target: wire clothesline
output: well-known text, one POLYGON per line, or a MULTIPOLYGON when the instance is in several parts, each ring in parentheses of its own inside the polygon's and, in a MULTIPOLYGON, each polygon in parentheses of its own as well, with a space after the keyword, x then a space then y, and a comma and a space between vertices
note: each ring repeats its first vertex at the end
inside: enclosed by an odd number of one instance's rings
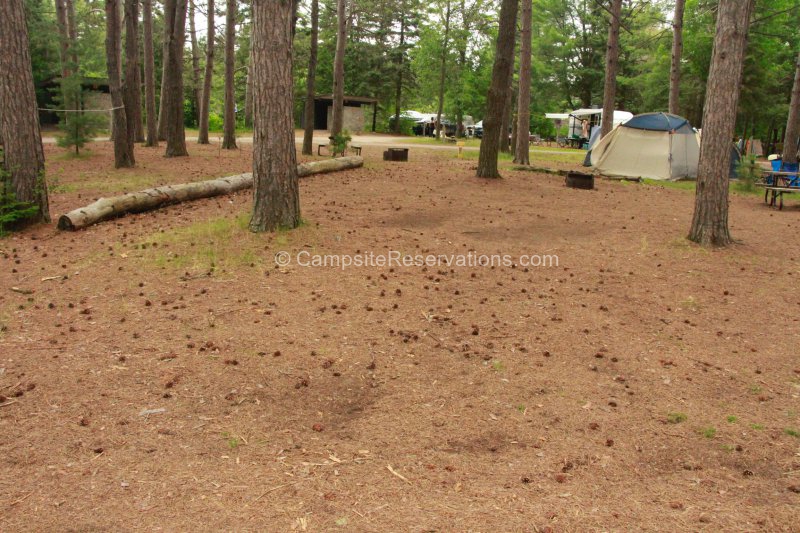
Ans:
POLYGON ((40 108, 36 108, 40 111, 59 112, 107 112, 115 110, 124 108, 124 106, 119 106, 106 109, 60 109, 40 108))

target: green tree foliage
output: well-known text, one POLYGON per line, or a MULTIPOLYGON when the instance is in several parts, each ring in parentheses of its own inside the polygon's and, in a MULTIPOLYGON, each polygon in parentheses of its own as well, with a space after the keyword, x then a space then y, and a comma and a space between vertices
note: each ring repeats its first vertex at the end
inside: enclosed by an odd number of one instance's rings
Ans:
MULTIPOLYGON (((401 108, 435 113, 442 53, 446 53, 445 113, 450 120, 467 115, 482 119, 494 52, 492 47, 497 31, 498 0, 452 0, 451 30, 446 51, 442 49, 446 0, 349 0, 348 5, 349 28, 345 62, 345 92, 349 95, 372 97, 379 99, 378 130, 387 129, 395 108, 397 80, 402 78, 401 108)), ((552 122, 543 118, 544 113, 600 105, 608 22, 605 0, 534 0, 532 18, 533 45, 531 114, 533 130, 544 135, 552 134, 552 122)), ((797 0, 757 0, 743 76, 737 132, 765 137, 771 128, 776 136, 785 123, 794 69, 794 58, 800 50, 800 10, 797 0)), ((636 113, 667 110, 673 0, 623 0, 618 107, 636 113)), ((681 111, 694 125, 700 127, 718 0, 686 0, 681 89, 681 111)), ((25 0, 35 79, 41 107, 52 107, 51 94, 44 87, 60 76, 58 33, 52 0, 25 0)), ((79 75, 89 78, 105 78, 103 9, 101 0, 75 0, 78 27, 79 75)), ((320 38, 317 93, 331 93, 336 24, 335 0, 320 0, 320 38)), ((299 0, 294 43, 296 112, 298 124, 302 107, 309 46, 309 0, 299 0)), ((240 1, 240 23, 237 29, 235 87, 239 115, 243 118, 250 44, 250 2, 240 1)), ((157 1, 154 16, 156 83, 160 83, 162 58, 163 14, 157 1)), ((217 62, 211 98, 211 113, 222 113, 222 61, 217 62)), ((201 30, 206 7, 204 0, 195 0, 201 30)), ((187 104, 186 124, 196 124, 196 110, 187 104)), ((188 44, 185 79, 191 80, 188 44)), ((186 101, 191 101, 191 83, 185 83, 186 101)), ((205 32, 198 35, 201 52, 205 49, 205 32)), ((217 47, 221 51, 225 32, 219 31, 217 47)))
POLYGON ((86 92, 83 87, 83 77, 74 75, 68 78, 60 80, 61 91, 56 99, 60 101, 65 111, 61 113, 62 117, 58 125, 61 134, 56 141, 61 148, 74 149, 75 155, 79 155, 81 149, 100 131, 108 126, 108 114, 92 111, 84 112, 78 111, 85 108, 86 92))
MULTIPOLYGON (((17 200, 13 190, 9 173, 0 168, 0 237, 5 236, 7 232, 14 229, 18 223, 27 220, 36 215, 39 211, 38 206, 29 202, 21 202, 17 200)), ((2 149, 0 149, 0 161, 3 161, 3 156, 2 149)))

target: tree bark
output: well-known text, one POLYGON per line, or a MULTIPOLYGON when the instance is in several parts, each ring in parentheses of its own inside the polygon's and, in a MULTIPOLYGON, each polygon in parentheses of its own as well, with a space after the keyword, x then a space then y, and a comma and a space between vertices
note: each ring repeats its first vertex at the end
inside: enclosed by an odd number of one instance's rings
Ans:
POLYGON ((517 114, 517 131, 514 164, 529 165, 530 129, 531 71, 532 0, 522 0, 522 22, 520 52, 519 80, 517 114))
MULTIPOLYGON (((70 25, 68 17, 67 5, 65 0, 55 0, 56 12, 56 17, 59 34, 59 56, 61 68, 62 91, 61 93, 63 109, 77 109, 77 104, 74 92, 67 90, 65 82, 72 76, 74 66, 71 63, 70 49, 73 44, 70 35, 70 25)), ((70 119, 70 113, 64 113, 63 121, 68 122, 70 119)))
MULTIPOLYGON (((108 198, 102 198, 86 206, 72 210, 59 218, 58 228, 62 230, 78 230, 99 222, 131 213, 138 213, 177 203, 233 193, 253 187, 253 173, 245 173, 238 175, 196 182, 159 187, 108 198)), ((357 156, 309 162, 298 165, 296 169, 298 177, 335 172, 362 167, 364 158, 357 156)))
POLYGON ((173 23, 168 30, 168 52, 165 62, 165 84, 167 89, 164 118, 165 122, 166 152, 167 157, 188 156, 185 142, 184 111, 183 107, 184 102, 183 65, 185 34, 185 27, 187 8, 187 0, 166 0, 165 5, 165 10, 171 10, 173 14, 171 18, 173 23))
MULTIPOLYGON (((254 179, 254 201, 252 215, 249 226, 253 232, 272 231, 282 228, 296 228, 300 223, 300 205, 293 122, 293 60, 292 33, 294 24, 292 0, 254 0, 253 31, 254 61, 253 65, 254 89, 253 173, 254 179)), ((339 0, 342 7, 345 0, 339 0)))
POLYGON ((154 147, 158 146, 158 139, 155 94, 155 73, 153 39, 152 0, 143 0, 143 32, 144 64, 145 92, 145 103, 147 123, 146 147, 154 147))
POLYGON ((29 202, 38 206, 38 212, 29 222, 50 220, 47 188, 44 176, 44 157, 40 130, 23 0, 3 0, 0 4, 0 73, 0 127, 0 137, 4 143, 3 169, 9 176, 10 190, 19 202, 29 202))
POLYGON ((441 135, 441 119, 443 111, 446 70, 446 60, 447 60, 451 12, 451 1, 447 0, 446 6, 445 23, 440 68, 439 89, 437 115, 435 125, 435 135, 436 139, 440 139, 441 135))
POLYGON ((236 125, 234 79, 235 63, 235 38, 236 34, 237 0, 227 0, 226 17, 225 54, 224 99, 224 128, 222 147, 224 149, 236 149, 236 125))
POLYGON ((304 107, 304 135, 302 149, 302 154, 307 155, 313 155, 313 137, 315 118, 315 113, 314 100, 316 88, 316 73, 318 49, 319 11, 318 0, 311 0, 311 25, 310 48, 307 77, 306 96, 304 107))
POLYGON ((619 32, 620 28, 622 0, 611 0, 611 17, 608 36, 603 101, 603 111, 601 123, 601 137, 607 135, 613 128, 614 111, 616 106, 616 96, 619 50, 619 32))
POLYGON ((160 89, 158 124, 158 141, 166 141, 167 110, 168 90, 167 86, 169 77, 168 68, 168 60, 170 53, 170 42, 175 22, 175 4, 176 0, 162 0, 163 6, 163 13, 164 33, 162 49, 162 71, 160 89))
POLYGON ((67 28, 70 42, 69 51, 70 60, 73 71, 77 72, 79 62, 78 58, 76 45, 77 41, 77 25, 74 4, 74 0, 66 0, 67 20, 67 28))
POLYGON ((209 117, 210 95, 212 83, 215 41, 214 6, 214 0, 208 0, 207 5, 207 20, 208 24, 207 29, 206 59, 203 86, 201 97, 198 142, 200 144, 209 144, 209 117))
POLYGON ((800 54, 797 61, 788 117, 786 126, 782 158, 783 163, 798 163, 797 155, 798 141, 798 137, 800 137, 800 54))
POLYGON ((724 246, 730 244, 731 238, 728 226, 728 203, 731 142, 734 131, 747 38, 747 33, 754 0, 720 0, 717 17, 716 30, 707 85, 703 117, 694 214, 689 239, 702 245, 724 246))
POLYGON ((246 128, 252 128, 253 122, 253 97, 252 93, 253 89, 252 63, 253 59, 252 47, 250 47, 248 58, 247 72, 246 76, 245 97, 244 124, 246 128))
POLYGON ((105 42, 108 77, 112 103, 112 124, 115 164, 115 168, 125 168, 135 166, 133 139, 132 130, 128 125, 127 115, 124 100, 124 89, 121 81, 120 64, 121 60, 120 9, 120 0, 105 0, 106 28, 106 37, 105 42))
POLYGON ((123 95, 128 133, 131 142, 143 142, 144 140, 141 123, 141 99, 139 45, 138 31, 139 7, 139 0, 125 0, 124 4, 125 20, 125 80, 123 86, 123 95))
POLYGON ((333 96, 332 123, 330 129, 330 136, 334 137, 342 132, 343 125, 344 77, 344 64, 345 48, 347 33, 346 4, 347 0, 337 0, 337 28, 336 47, 334 63, 333 96))
POLYGON ((56 19, 59 32, 59 56, 62 72, 62 78, 67 78, 69 75, 68 63, 69 59, 68 53, 70 44, 69 39, 69 34, 67 18, 67 10, 65 0, 55 0, 56 14, 56 19))
POLYGON ((405 49, 405 25, 406 19, 404 2, 402 3, 399 11, 400 21, 399 50, 397 64, 397 77, 395 89, 395 119, 393 125, 393 132, 399 135, 401 131, 400 126, 402 99, 403 77, 403 69, 405 49))
MULTIPOLYGON (((246 128, 252 128, 253 124, 253 77, 252 72, 253 50, 251 45, 249 49, 246 73, 245 98, 244 119, 244 124, 246 128)), ((249 5, 251 42, 252 40, 252 24, 253 0, 250 0, 249 5)), ((296 11, 297 7, 295 2, 293 9, 296 17, 296 11)), ((293 32, 296 24, 296 18, 293 24, 293 32)))
POLYGON ((487 97, 486 113, 483 121, 484 127, 484 133, 480 147, 477 176, 485 178, 499 178, 498 163, 498 154, 502 116, 510 88, 508 82, 509 72, 513 70, 514 60, 515 35, 518 6, 518 0, 502 0, 500 12, 499 30, 492 73, 492 79, 487 97))
POLYGON ((669 98, 668 109, 669 113, 678 115, 680 111, 679 104, 680 83, 681 75, 681 63, 683 47, 683 37, 682 33, 685 4, 685 0, 675 0, 675 8, 673 18, 673 38, 671 60, 669 98))
POLYGON ((200 95, 200 76, 199 53, 195 20, 195 0, 189 0, 189 14, 188 14, 191 49, 192 79, 192 102, 194 111, 199 117, 200 95))
MULTIPOLYGON (((503 111, 499 136, 499 150, 503 153, 511 153, 511 145, 509 141, 509 129, 512 123, 514 94, 513 79, 513 61, 512 63, 512 68, 509 75, 508 82, 509 89, 503 111)), ((512 50, 512 58, 514 53, 512 50)))

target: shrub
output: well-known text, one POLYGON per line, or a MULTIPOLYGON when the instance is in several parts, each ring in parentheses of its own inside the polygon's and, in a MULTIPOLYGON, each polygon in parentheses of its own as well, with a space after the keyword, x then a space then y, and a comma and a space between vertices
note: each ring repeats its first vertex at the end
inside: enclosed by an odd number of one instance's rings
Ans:
MULTIPOLYGON (((4 235, 9 231, 15 227, 18 223, 36 216, 38 212, 38 206, 29 202, 21 202, 17 200, 15 195, 11 188, 11 184, 10 175, 0 168, 0 236, 4 235)), ((0 153, 0 159, 2 159, 2 153, 0 153)))
POLYGON ((760 168, 756 162, 756 158, 753 154, 748 156, 744 157, 737 163, 736 174, 740 181, 739 187, 741 191, 752 192, 755 187, 755 183, 760 179, 761 175, 760 168))
POLYGON ((332 151, 335 155, 335 153, 343 153, 346 149, 348 144, 352 139, 352 138, 347 130, 345 130, 340 133, 336 135, 331 138, 332 151))
POLYGON ((213 113, 209 113, 208 124, 210 132, 222 132, 224 123, 223 118, 219 114, 213 113))
POLYGON ((87 112, 76 112, 75 109, 85 109, 84 105, 86 98, 86 93, 81 84, 81 79, 77 75, 61 80, 61 92, 56 98, 61 104, 63 109, 71 109, 67 112, 63 112, 58 127, 62 134, 57 137, 58 146, 69 149, 74 148, 75 154, 79 156, 80 150, 86 143, 91 141, 94 136, 108 124, 108 117, 105 113, 87 112))

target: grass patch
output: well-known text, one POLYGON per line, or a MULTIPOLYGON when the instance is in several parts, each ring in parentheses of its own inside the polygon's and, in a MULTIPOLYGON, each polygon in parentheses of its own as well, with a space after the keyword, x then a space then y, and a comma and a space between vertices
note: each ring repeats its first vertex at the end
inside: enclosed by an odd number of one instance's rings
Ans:
POLYGON ((708 427, 701 430, 701 434, 706 438, 711 439, 715 437, 717 432, 716 428, 712 427, 708 427))
MULTIPOLYGON (((642 182, 646 185, 664 188, 674 189, 694 192, 696 189, 696 180, 665 181, 644 178, 642 182)), ((744 195, 755 195, 762 194, 763 191, 756 189, 747 189, 747 185, 740 180, 729 182, 729 192, 744 195)))
POLYGON ((797 430, 792 428, 784 428, 784 433, 788 435, 796 438, 800 438, 800 431, 797 430))
POLYGON ((668 413, 667 418, 667 422, 672 424, 676 424, 684 422, 689 418, 686 414, 679 412, 674 413, 668 413))
POLYGON ((250 212, 244 212, 235 216, 210 219, 149 236, 138 248, 145 250, 142 257, 148 264, 157 268, 167 268, 181 270, 190 273, 209 273, 246 268, 259 268, 263 271, 274 267, 274 253, 289 247, 298 238, 307 243, 315 242, 314 230, 303 221, 296 230, 280 230, 274 233, 258 234, 249 231, 250 212))
POLYGON ((568 152, 560 153, 537 153, 531 150, 530 155, 530 160, 532 164, 537 163, 554 162, 574 164, 582 164, 585 157, 585 153, 568 152))
MULTIPOLYGON (((475 160, 479 159, 480 152, 477 150, 465 150, 461 153, 463 154, 463 159, 475 160)), ((513 154, 510 153, 498 152, 498 161, 513 161, 513 154)))
POLYGON ((493 360, 491 364, 492 369, 497 372, 503 371, 505 368, 501 360, 493 360))
POLYGON ((754 423, 750 425, 751 429, 758 431, 764 430, 765 426, 761 424, 754 423))
POLYGON ((690 296, 685 299, 679 303, 679 307, 683 309, 694 311, 698 311, 701 307, 699 303, 693 296, 690 296))
POLYGON ((735 423, 739 420, 738 419, 737 417, 733 415, 729 415, 727 418, 727 422, 730 423, 735 423))

